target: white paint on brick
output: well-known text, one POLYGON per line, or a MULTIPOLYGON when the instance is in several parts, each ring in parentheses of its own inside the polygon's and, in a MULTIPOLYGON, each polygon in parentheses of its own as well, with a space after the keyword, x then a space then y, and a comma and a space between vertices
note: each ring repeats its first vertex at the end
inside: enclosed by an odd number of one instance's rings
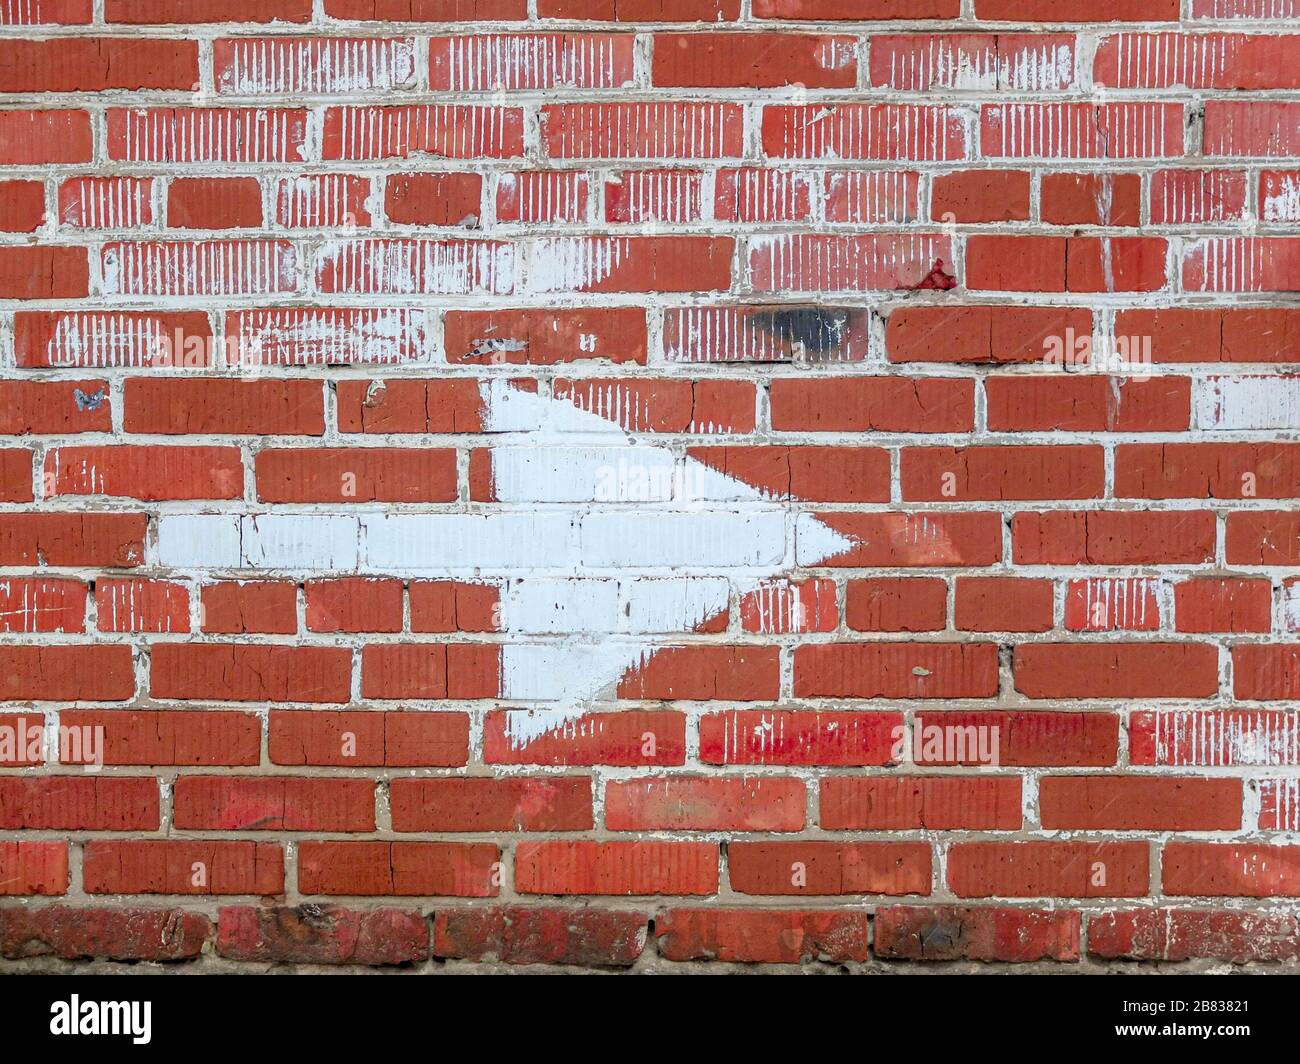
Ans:
POLYGON ((423 575, 443 571, 465 574, 477 569, 507 575, 532 568, 563 568, 571 565, 576 557, 576 534, 573 517, 567 512, 529 513, 501 512, 483 515, 451 513, 411 514, 364 514, 360 519, 363 538, 362 566, 367 572, 423 575))
POLYGON ((208 568, 213 569, 239 568, 243 560, 240 533, 240 518, 236 515, 194 515, 169 513, 158 517, 158 561, 161 566, 182 569, 208 568))
POLYGON ((616 56, 627 38, 589 34, 484 34, 449 38, 434 38, 431 42, 430 64, 437 84, 447 83, 452 91, 477 91, 583 87, 610 88, 629 82, 618 77, 616 56))
POLYGON ((354 39, 343 38, 290 40, 261 38, 229 41, 228 64, 218 68, 216 84, 219 93, 243 95, 268 94, 323 94, 388 91, 413 86, 415 77, 417 43, 415 39, 354 39))
POLYGON ((1210 377, 1195 382, 1193 397, 1194 429, 1217 431, 1291 429, 1300 428, 1300 376, 1279 376, 1210 377))
POLYGON ((431 346, 425 313, 401 308, 365 308, 350 310, 315 308, 272 308, 240 312, 232 316, 232 334, 237 343, 236 356, 246 364, 292 366, 394 364, 422 359, 431 346))
POLYGON ((1300 172, 1277 175, 1277 187, 1262 197, 1262 213, 1265 221, 1276 222, 1300 222, 1300 172))
POLYGON ((262 294, 287 293, 296 290, 295 249, 290 243, 264 239, 237 241, 151 242, 114 242, 105 245, 102 252, 102 279, 104 294, 110 296, 172 296, 262 294))

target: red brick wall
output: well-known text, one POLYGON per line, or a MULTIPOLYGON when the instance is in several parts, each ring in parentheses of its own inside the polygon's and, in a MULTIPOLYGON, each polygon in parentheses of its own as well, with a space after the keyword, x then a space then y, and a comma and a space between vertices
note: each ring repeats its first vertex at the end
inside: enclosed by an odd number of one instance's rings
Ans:
POLYGON ((1092 970, 1144 962, 1300 961, 1300 579, 1300 5, 1273 0, 0 0, 0 968, 57 968, 61 959, 182 960, 200 968, 262 970, 270 963, 633 966, 819 962, 909 970, 930 959, 1092 970))

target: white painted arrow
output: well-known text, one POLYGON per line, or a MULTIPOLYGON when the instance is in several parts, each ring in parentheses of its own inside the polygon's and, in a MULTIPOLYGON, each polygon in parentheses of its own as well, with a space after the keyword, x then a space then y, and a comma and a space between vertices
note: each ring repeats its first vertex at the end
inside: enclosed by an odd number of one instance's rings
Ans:
POLYGON ((159 520, 159 562, 180 570, 228 569, 298 573, 329 572, 502 581, 500 629, 519 638, 502 646, 502 699, 558 703, 553 713, 512 712, 506 731, 519 746, 583 713, 589 703, 656 652, 656 636, 688 632, 728 608, 732 585, 743 590, 800 566, 810 566, 849 549, 854 543, 809 514, 796 514, 780 500, 669 448, 630 436, 615 419, 498 380, 482 384, 496 501, 491 513, 396 513, 371 510, 256 514, 163 514, 159 520))

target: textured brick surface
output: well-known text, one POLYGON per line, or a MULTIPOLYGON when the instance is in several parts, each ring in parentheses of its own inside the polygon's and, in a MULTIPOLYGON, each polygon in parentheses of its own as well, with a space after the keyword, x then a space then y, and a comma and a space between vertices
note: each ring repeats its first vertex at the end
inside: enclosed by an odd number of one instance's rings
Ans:
POLYGON ((340 0, 0 0, 0 968, 330 969, 678 971, 752 966, 913 972, 933 963, 1043 971, 1300 965, 1300 308, 1300 9, 1288 0, 340 0))

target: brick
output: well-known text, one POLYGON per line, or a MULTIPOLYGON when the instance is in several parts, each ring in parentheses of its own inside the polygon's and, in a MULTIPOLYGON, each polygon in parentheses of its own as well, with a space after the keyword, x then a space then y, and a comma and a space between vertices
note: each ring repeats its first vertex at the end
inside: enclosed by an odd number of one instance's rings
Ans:
POLYGON ((959 10, 958 0, 923 0, 902 5, 894 0, 756 0, 754 11, 756 19, 787 19, 874 20, 955 18, 959 10))
POLYGON ((610 780, 605 787, 605 825, 611 831, 665 830, 670 831, 799 831, 805 826, 805 788, 802 781, 775 777, 666 777, 640 780, 610 780))
POLYGON ((152 501, 176 499, 237 499, 243 497, 243 469, 240 449, 231 447, 90 446, 54 448, 47 452, 43 474, 45 490, 48 496, 77 495, 121 497, 152 501))
POLYGON ((351 651, 345 648, 256 645, 162 643, 153 645, 150 693, 159 698, 259 701, 344 702, 349 698, 351 651))
POLYGON ((839 513, 818 514, 817 519, 850 539, 853 545, 843 553, 816 563, 834 566, 908 567, 917 566, 984 566, 999 561, 1001 550, 1001 522, 996 514, 966 512, 913 514, 907 513, 839 513))
POLYGON ((1141 102, 1087 103, 1027 103, 983 104, 980 121, 980 153, 988 158, 1110 159, 1175 158, 1184 154, 1183 106, 1176 103, 1141 102))
POLYGON ((1234 693, 1238 700, 1294 700, 1300 690, 1300 644, 1239 644, 1232 648, 1234 693))
POLYGON ((775 647, 756 647, 698 646, 663 648, 643 665, 630 671, 620 683, 618 689, 619 697, 641 699, 727 699, 739 701, 756 701, 778 697, 778 655, 775 647))
POLYGON ((889 498, 889 453, 881 448, 756 446, 752 447, 689 447, 687 456, 734 479, 758 488, 771 498, 796 498, 820 501, 864 502, 887 502, 889 498))
POLYGON ((189 591, 186 585, 170 581, 131 579, 98 579, 95 584, 96 624, 99 631, 140 632, 186 632, 190 631, 189 608, 189 591))
POLYGON ((305 583, 307 630, 325 632, 401 632, 403 616, 403 584, 399 580, 343 578, 312 580, 305 583))
POLYGON ((39 228, 46 218, 44 188, 39 181, 2 181, 0 185, 0 210, 4 211, 0 222, 0 229, 6 232, 29 233, 39 228))
MULTIPOLYGON (((1030 176, 1026 171, 1004 170, 971 170, 939 175, 934 178, 931 194, 931 218, 935 221, 950 221, 960 223, 981 223, 1029 220, 1030 176)), ((1053 175, 1045 175, 1044 183, 1053 175)))
POLYGON ((373 219, 367 203, 371 192, 370 178, 364 176, 344 174, 320 174, 281 179, 276 187, 275 216, 277 224, 290 228, 365 226, 372 224, 373 219))
POLYGON ((767 581, 743 595, 740 601, 741 630, 754 633, 775 634, 808 631, 834 631, 838 626, 837 594, 834 582, 826 579, 815 579, 801 582, 783 581, 767 581))
POLYGON ((1075 912, 986 907, 933 907, 883 906, 875 912, 875 956, 890 960, 971 961, 1026 963, 1051 960, 1069 962, 1079 961, 1081 917, 1075 912))
MULTIPOLYGON (((60 712, 60 724, 71 729, 102 729, 102 743, 98 744, 96 753, 105 765, 208 766, 252 766, 260 763, 261 723, 253 713, 206 710, 195 712, 163 710, 67 710, 60 712)), ((77 757, 74 746, 60 758, 63 763, 84 763, 91 759, 86 756, 77 757)))
POLYGON ((52 776, 41 778, 0 777, 0 826, 7 830, 29 830, 154 831, 160 827, 160 807, 157 781, 151 778, 52 776))
POLYGON ((92 160, 93 144, 90 117, 87 112, 78 110, 8 110, 0 113, 0 164, 33 166, 68 163, 88 163, 92 160))
POLYGON ((133 840, 90 840, 83 845, 83 882, 87 894, 278 895, 284 890, 283 850, 278 844, 236 841, 133 840))
POLYGON ((948 884, 957 897, 1054 897, 1058 898, 1141 897, 1148 893, 1149 846, 1144 842, 984 842, 958 843, 950 848, 948 856, 948 884))
POLYGON ((606 359, 612 362, 646 362, 646 328, 644 311, 636 308, 603 308, 561 309, 538 311, 449 311, 444 322, 444 341, 449 361, 548 365, 576 360, 606 359))
MULTIPOLYGON (((718 170, 714 183, 714 214, 717 219, 735 222, 769 222, 806 220, 812 215, 813 175, 773 169, 746 168, 718 170)), ((665 171, 666 178, 658 180, 654 189, 624 188, 620 199, 633 201, 617 216, 610 216, 613 221, 645 221, 652 216, 667 221, 690 221, 698 219, 701 208, 690 203, 699 196, 695 191, 702 183, 698 178, 688 183, 672 179, 680 172, 665 171), (694 209, 674 210, 675 205, 684 200, 694 209)), ((827 205, 828 216, 848 215, 854 208, 864 215, 872 198, 866 189, 854 200, 851 189, 841 190, 835 206, 827 205)))
POLYGON ((18 365, 29 368, 185 366, 211 366, 211 329, 206 313, 127 311, 42 313, 19 311, 15 316, 15 349, 18 365))
POLYGON ((131 698, 135 691, 132 648, 121 644, 82 645, 61 643, 42 646, 7 645, 0 648, 0 692, 6 700, 60 701, 64 700, 117 701, 131 698))
POLYGON ((489 908, 455 908, 439 910, 434 921, 434 953, 436 957, 518 965, 554 964, 596 968, 626 968, 634 964, 644 949, 648 919, 643 913, 588 908, 570 909, 523 906, 489 908))
POLYGON ((864 432, 967 432, 974 427, 974 390, 970 382, 939 378, 852 377, 807 379, 781 378, 772 381, 770 388, 772 428, 781 431, 864 432))
POLYGON ((307 114, 301 109, 221 108, 182 108, 162 107, 138 109, 110 108, 107 113, 107 149, 110 160, 140 163, 260 163, 305 161, 307 157, 306 134, 307 114))
POLYGON ((1297 117, 1300 113, 1300 105, 1289 102, 1243 102, 1231 100, 1211 100, 1206 102, 1204 118, 1203 151, 1206 156, 1249 157, 1277 157, 1294 156, 1300 153, 1300 135, 1297 131, 1297 117))
POLYGON ((43 246, 25 247, 8 246, 0 248, 0 299, 64 299, 89 295, 89 288, 87 251, 83 248, 43 246))
POLYGON ((202 0, 196 3, 191 0, 106 0, 105 17, 111 23, 145 24, 243 22, 261 23, 274 21, 305 22, 310 19, 311 5, 309 0, 271 0, 270 4, 250 0, 202 0))
POLYGON ((356 161, 406 157, 417 154, 456 159, 511 158, 523 155, 523 111, 518 108, 500 108, 452 104, 431 104, 382 107, 328 107, 324 116, 322 159, 356 161))
POLYGON ((1053 623, 1054 599, 1052 583, 1047 580, 1010 577, 959 577, 955 582, 954 609, 954 627, 961 631, 990 632, 1012 631, 1017 632, 1039 632, 1051 630, 1053 623))
POLYGON ((859 644, 839 643, 802 646, 795 650, 795 697, 916 698, 987 697, 997 692, 996 647, 992 644, 968 643, 891 643, 876 642, 859 644))
MULTIPOLYGON (((46 842, 2 841, 0 845, 0 896, 62 895, 68 890, 68 848, 66 842, 46 842)), ((23 912, 27 910, 4 910, 23 912)))
POLYGON ((367 91, 380 92, 413 87, 415 81, 416 43, 413 39, 353 38, 325 38, 272 39, 260 38, 217 40, 213 47, 214 80, 218 93, 243 95, 288 94, 347 94, 367 91))
POLYGON ((763 150, 772 159, 837 159, 945 161, 962 158, 966 147, 964 128, 959 111, 948 107, 905 104, 848 104, 770 105, 763 108, 761 129, 763 150))
POLYGON ((349 20, 430 22, 496 20, 523 20, 528 10, 522 0, 326 0, 325 11, 330 17, 349 20))
POLYGON ((745 909, 671 909, 657 915, 654 928, 659 954, 672 961, 714 961, 738 963, 800 964, 811 959, 835 964, 868 959, 868 919, 865 911, 808 911, 745 909))
POLYGON ((1041 186, 1041 217, 1044 222, 1060 225, 1136 226, 1140 223, 1141 205, 1141 177, 1137 174, 1048 173, 1043 175, 1041 186))
POLYGON ((499 692, 500 648, 492 645, 395 643, 366 646, 362 652, 362 697, 384 699, 418 698, 426 699, 495 697, 499 692))
POLYGON ((447 502, 456 500, 456 454, 453 450, 420 448, 312 448, 297 449, 281 448, 260 450, 255 461, 258 498, 263 502, 284 503, 319 502, 346 503, 391 502, 447 502))
POLYGON ((1043 643, 1017 646, 1014 657, 1015 688, 1030 698, 1098 698, 1209 697, 1218 693, 1218 649, 1204 643, 1043 643))
POLYGON ((936 631, 946 628, 947 602, 947 585, 943 580, 923 578, 876 578, 849 581, 846 588, 845 620, 848 627, 860 631, 936 631))
POLYGON ((389 220, 401 224, 413 225, 477 227, 482 211, 482 177, 471 173, 394 174, 386 180, 384 190, 384 210, 389 220))
POLYGON ((861 778, 836 776, 820 779, 820 825, 827 830, 950 830, 954 829, 991 830, 1018 830, 1022 825, 1020 779, 1011 776, 968 778, 931 776, 921 777, 861 778))
MULTIPOLYGON (((875 223, 902 223, 915 221, 921 217, 918 173, 911 171, 833 171, 825 175, 825 209, 827 220, 834 222, 875 223)), ((936 215, 934 221, 946 221, 942 216, 936 215)))
MULTIPOLYGON (((681 223, 700 221, 703 212, 704 176, 700 171, 654 169, 617 171, 604 182, 605 220, 616 223, 651 223, 658 222, 681 223)), ((722 215, 737 208, 730 200, 724 187, 715 210, 722 215)), ((718 181, 723 183, 725 174, 738 171, 719 171, 718 181)))
POLYGON ((886 350, 890 362, 1001 363, 1042 362, 1052 342, 1074 335, 1091 336, 1093 315, 1085 308, 988 306, 952 307, 915 306, 896 309, 887 317, 886 350))
POLYGON ((1166 285, 1166 240, 1159 238, 1119 237, 981 236, 972 236, 967 243, 967 283, 970 288, 1000 291, 1095 292, 1158 291, 1166 285))
POLYGON ((499 853, 496 845, 472 843, 353 841, 305 841, 299 846, 298 887, 304 895, 421 896, 493 897, 497 895, 496 875, 499 853))
POLYGON ((200 627, 202 631, 223 634, 292 634, 297 631, 296 586, 290 583, 275 581, 224 581, 203 586, 200 590, 200 627))
POLYGON ((422 962, 429 957, 429 927, 426 918, 417 910, 390 908, 355 910, 336 905, 310 905, 294 907, 257 908, 249 906, 229 906, 220 908, 216 951, 223 957, 239 961, 304 964, 404 965, 422 962))
POLYGON ((1228 564, 1265 565, 1295 565, 1300 558, 1300 516, 1293 512, 1281 511, 1254 510, 1229 514, 1227 523, 1226 552, 1228 564))
POLYGON ((9 7, 0 16, 0 21, 7 25, 88 24, 92 18, 93 0, 39 0, 34 4, 25 4, 17 8, 9 7))
POLYGON ((455 712, 339 712, 314 710, 310 712, 270 712, 268 730, 268 748, 271 764, 284 765, 427 767, 455 767, 467 764, 469 748, 469 722, 467 714, 455 712))
POLYGON ((1192 510, 1173 512, 1108 511, 1017 513, 1012 522, 1014 560, 1019 564, 1094 565, 1194 564, 1213 560, 1215 541, 1215 522, 1212 513, 1192 510))
POLYGON ((752 286, 759 292, 802 292, 894 290, 953 287, 956 281, 943 267, 953 261, 949 237, 930 234, 881 234, 850 236, 807 234, 754 237, 750 243, 749 268, 752 286))
POLYGON ((8 39, 0 43, 0 92, 27 93, 69 92, 99 92, 116 89, 127 90, 164 89, 193 90, 199 83, 197 42, 101 37, 62 38, 44 40, 8 39))
POLYGON ((144 560, 144 539, 148 521, 144 514, 118 513, 16 513, 0 515, 0 564, 26 566, 39 565, 132 568, 144 560))
POLYGON ((169 379, 130 378, 126 383, 124 398, 126 432, 165 434, 253 434, 321 435, 324 430, 323 397, 320 382, 305 380, 224 380, 219 378, 169 379))
POLYGON ((926 894, 930 893, 931 855, 929 844, 905 842, 881 843, 837 843, 819 842, 735 842, 728 846, 728 863, 732 888, 740 894, 791 895, 883 894, 888 895, 926 894))
POLYGON ((812 88, 852 88, 857 81, 856 44, 854 38, 807 34, 739 33, 694 33, 658 33, 653 40, 651 80, 656 86, 764 88, 796 84, 812 88))
POLYGON ((100 265, 105 293, 116 296, 159 296, 176 297, 291 294, 298 288, 294 245, 286 241, 249 239, 169 242, 113 242, 101 246, 100 265))
MULTIPOLYGON (((580 380, 560 378, 552 382, 553 397, 567 399, 581 409, 617 422, 627 432, 730 433, 751 433, 755 426, 755 388, 747 381, 690 381, 666 379, 620 379, 580 380)), ((722 470, 733 455, 741 457, 751 450, 769 454, 766 448, 743 449, 691 448, 690 455, 722 470)), ((797 448, 787 452, 792 484, 797 476, 797 448)), ((834 455, 826 453, 824 457, 833 461, 834 455)), ((733 473, 750 483, 749 478, 733 473)))
POLYGON ((1141 381, 1106 376, 1073 374, 1066 376, 991 376, 985 379, 988 425, 991 431, 1162 432, 1186 431, 1191 425, 1191 384, 1188 378, 1162 377, 1141 381))
POLYGON ((870 50, 870 84, 908 91, 928 91, 935 88, 1033 91, 1064 90, 1072 86, 1075 56, 1074 39, 1070 34, 1000 33, 994 34, 965 33, 889 34, 873 35, 870 50))
POLYGON ((1181 961, 1193 959, 1207 959, 1238 964, 1260 961, 1293 961, 1300 953, 1300 936, 1294 916, 1283 913, 1247 913, 1227 911, 1174 909, 1139 909, 1098 913, 1088 918, 1088 954, 1097 958, 1148 961, 1181 961))
POLYGON ((539 0, 539 15, 543 18, 578 18, 598 21, 635 22, 651 21, 658 22, 735 21, 739 16, 739 0, 539 0))
POLYGON ((429 65, 430 87, 436 90, 471 92, 504 89, 615 88, 632 82, 634 37, 622 34, 566 33, 562 34, 489 34, 466 37, 433 37, 429 43, 429 65))
POLYGON ((173 787, 173 826, 183 830, 256 831, 373 831, 375 827, 375 786, 372 780, 357 778, 314 779, 285 777, 185 776, 178 778, 173 787))
POLYGON ((499 626, 498 589, 493 585, 447 581, 419 581, 409 583, 410 623, 412 632, 496 631, 499 626))
POLYGON ((1063 10, 1051 0, 976 0, 976 18, 983 20, 997 20, 1090 22, 1095 21, 1173 21, 1178 18, 1179 6, 1177 0, 1097 0, 1073 10, 1063 10))
POLYGON ((1151 182, 1150 216, 1154 224, 1191 224, 1240 221, 1245 216, 1247 188, 1246 175, 1240 172, 1215 170, 1167 170, 1154 173, 1151 182))
POLYGON ((1242 789, 1240 780, 1154 777, 1084 776, 1070 777, 1050 776, 1040 780, 1039 799, 1040 818, 1044 828, 1086 830, 1138 830, 1145 831, 1238 830, 1242 825, 1242 789))
POLYGON ((515 849, 515 889, 524 894, 649 895, 711 895, 718 890, 718 852, 716 844, 702 843, 642 841, 632 842, 520 842, 515 849))
POLYGON ((791 362, 806 357, 819 361, 859 361, 865 358, 868 340, 868 316, 859 308, 818 306, 733 306, 689 307, 664 311, 664 342, 666 358, 671 362, 791 362))
POLYGON ((1065 627, 1072 631, 1101 631, 1124 630, 1154 631, 1160 628, 1162 619, 1158 581, 1147 578, 1093 577, 1068 581, 1066 588, 1065 611, 1065 627))
POLYGON ((1194 632, 1267 632, 1271 629, 1272 585, 1268 580, 1224 579, 1205 578, 1178 582, 1174 588, 1175 624, 1177 631, 1194 632))
POLYGON ((702 715, 699 726, 700 760, 708 764, 775 765, 883 765, 891 762, 897 736, 903 731, 901 714, 885 712, 788 711, 738 710, 702 715))
POLYGON ((188 960, 198 957, 211 933, 211 922, 207 916, 178 909, 116 908, 90 908, 78 906, 50 906, 34 909, 11 908, 0 911, 0 955, 11 960, 51 956, 66 960, 97 958, 118 961, 147 961, 166 962, 188 960))
POLYGON ((429 832, 545 831, 550 832, 590 830, 593 824, 591 783, 585 776, 540 778, 516 777, 505 779, 484 778, 394 779, 389 786, 393 830, 429 832))
POLYGON ((210 229, 255 228, 262 225, 262 192, 258 182, 251 178, 189 178, 172 180, 168 187, 167 216, 168 225, 174 228, 210 229))
POLYGON ((985 752, 991 752, 996 742, 996 762, 1003 767, 1060 766, 1108 766, 1116 764, 1118 752, 1119 719, 1114 713, 1050 711, 935 711, 917 711, 913 728, 913 745, 920 732, 922 760, 929 765, 983 765, 980 755, 981 728, 986 736, 985 752), (932 736, 939 740, 931 747, 932 736))
POLYGON ((1213 897, 1292 897, 1300 893, 1300 865, 1293 847, 1258 844, 1202 843, 1198 842, 1169 842, 1163 848, 1161 854, 1161 883, 1165 895, 1213 897))
POLYGON ((59 381, 39 381, 14 380, 0 382, 0 402, 4 403, 0 416, 0 435, 59 435, 111 430, 111 405, 106 382, 99 380, 59 381))
POLYGON ((631 766, 684 764, 686 719, 680 712, 626 710, 615 713, 588 713, 575 717, 543 710, 490 710, 485 719, 483 756, 486 764, 585 765, 631 766))
POLYGON ((582 222, 588 218, 592 198, 587 175, 579 171, 526 171, 499 175, 496 194, 496 217, 499 222, 582 222))
POLYGON ((1117 497, 1162 498, 1293 498, 1300 494, 1300 447, 1283 443, 1237 444, 1190 443, 1153 445, 1136 444, 1117 446, 1115 460, 1115 493, 1117 497))
POLYGON ((80 632, 85 630, 87 587, 78 580, 64 579, 11 578, 0 581, 0 631, 9 633, 62 632, 80 632))
POLYGON ((1018 445, 956 448, 903 448, 901 459, 901 478, 903 499, 929 501, 960 501, 1010 499, 1083 499, 1101 497, 1105 487, 1104 455, 1101 448, 1086 445, 1040 446, 1018 445))

